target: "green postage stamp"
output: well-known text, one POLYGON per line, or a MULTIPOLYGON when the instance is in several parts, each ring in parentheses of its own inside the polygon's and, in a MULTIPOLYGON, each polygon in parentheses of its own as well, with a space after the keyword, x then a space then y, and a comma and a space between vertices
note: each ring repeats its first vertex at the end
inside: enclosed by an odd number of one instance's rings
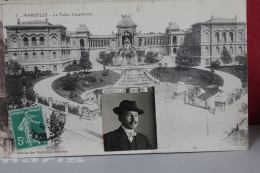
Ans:
POLYGON ((13 129, 14 138, 16 145, 17 150, 34 147, 48 145, 48 142, 45 140, 47 136, 46 131, 42 108, 40 107, 30 107, 32 108, 27 108, 19 110, 11 111, 9 113, 10 116, 13 129))

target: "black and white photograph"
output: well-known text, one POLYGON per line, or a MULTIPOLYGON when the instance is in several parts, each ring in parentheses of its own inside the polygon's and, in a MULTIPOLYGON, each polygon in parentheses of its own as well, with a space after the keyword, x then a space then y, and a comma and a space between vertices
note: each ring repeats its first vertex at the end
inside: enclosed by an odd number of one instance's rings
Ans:
MULTIPOLYGON (((19 151, 15 140, 11 121, 5 130, 9 132, 10 158, 65 156, 154 153, 248 150, 248 92, 247 69, 247 39, 246 0, 183 0, 181 1, 112 1, 43 3, 5 3, 1 6, 2 11, 4 55, 5 87, 7 110, 11 113, 35 107, 41 107, 45 126, 35 124, 39 132, 27 127, 36 144, 39 136, 49 144, 45 146, 25 147, 19 151), (153 88, 153 94, 149 93, 149 88, 153 88), (42 134, 42 129, 46 129, 46 133, 42 134), (116 138, 120 133, 123 138, 116 138)), ((23 145, 26 141, 23 137, 15 135, 19 140, 19 144, 23 145)))
POLYGON ((148 92, 144 93, 131 93, 101 94, 101 105, 103 134, 104 150, 107 151, 113 151, 136 150, 148 150, 157 149, 156 125, 155 112, 155 107, 154 92, 148 92))

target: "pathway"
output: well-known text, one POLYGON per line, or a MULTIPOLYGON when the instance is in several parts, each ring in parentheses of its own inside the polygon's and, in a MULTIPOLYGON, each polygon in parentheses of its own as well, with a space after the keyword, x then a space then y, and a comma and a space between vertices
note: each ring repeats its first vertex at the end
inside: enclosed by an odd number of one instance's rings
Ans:
MULTIPOLYGON (((216 70, 214 70, 215 74, 216 74, 223 78, 224 82, 222 89, 227 93, 231 93, 232 92, 236 89, 238 88, 242 88, 242 83, 240 79, 228 73, 216 70)), ((211 71, 211 69, 203 67, 202 67, 199 66, 195 68, 203 70, 207 71, 211 71)))

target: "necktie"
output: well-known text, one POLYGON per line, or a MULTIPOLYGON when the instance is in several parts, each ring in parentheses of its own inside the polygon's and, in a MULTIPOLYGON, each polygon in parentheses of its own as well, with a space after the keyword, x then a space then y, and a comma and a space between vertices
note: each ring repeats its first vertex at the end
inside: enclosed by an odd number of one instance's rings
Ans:
POLYGON ((130 132, 129 131, 127 135, 129 140, 131 143, 133 141, 133 137, 137 135, 138 134, 134 131, 130 132))

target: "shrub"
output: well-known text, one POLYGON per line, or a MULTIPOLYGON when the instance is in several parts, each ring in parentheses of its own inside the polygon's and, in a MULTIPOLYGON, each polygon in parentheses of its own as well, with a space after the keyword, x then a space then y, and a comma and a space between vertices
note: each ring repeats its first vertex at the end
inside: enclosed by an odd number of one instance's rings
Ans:
POLYGON ((47 99, 39 97, 38 100, 38 102, 44 105, 49 106, 49 104, 47 100, 47 99))
POLYGON ((65 106, 60 104, 53 103, 52 106, 54 109, 62 111, 65 111, 65 106))
POLYGON ((95 77, 89 76, 85 76, 84 79, 85 80, 88 82, 97 82, 97 78, 95 77))
POLYGON ((70 96, 68 97, 73 98, 74 98, 74 95, 72 91, 70 92, 70 96))
POLYGON ((210 65, 211 68, 218 68, 220 65, 220 61, 218 60, 214 61, 212 61, 210 65))
POLYGON ((71 91, 76 89, 75 88, 76 84, 75 79, 73 79, 69 73, 68 73, 66 77, 64 77, 61 79, 63 88, 63 90, 71 91))
POLYGON ((108 76, 108 71, 105 71, 101 74, 104 76, 108 76))
POLYGON ((79 109, 76 107, 70 107, 69 105, 68 109, 69 113, 76 115, 80 114, 79 113, 79 109))
POLYGON ((73 65, 77 65, 77 61, 75 60, 73 60, 73 65))

